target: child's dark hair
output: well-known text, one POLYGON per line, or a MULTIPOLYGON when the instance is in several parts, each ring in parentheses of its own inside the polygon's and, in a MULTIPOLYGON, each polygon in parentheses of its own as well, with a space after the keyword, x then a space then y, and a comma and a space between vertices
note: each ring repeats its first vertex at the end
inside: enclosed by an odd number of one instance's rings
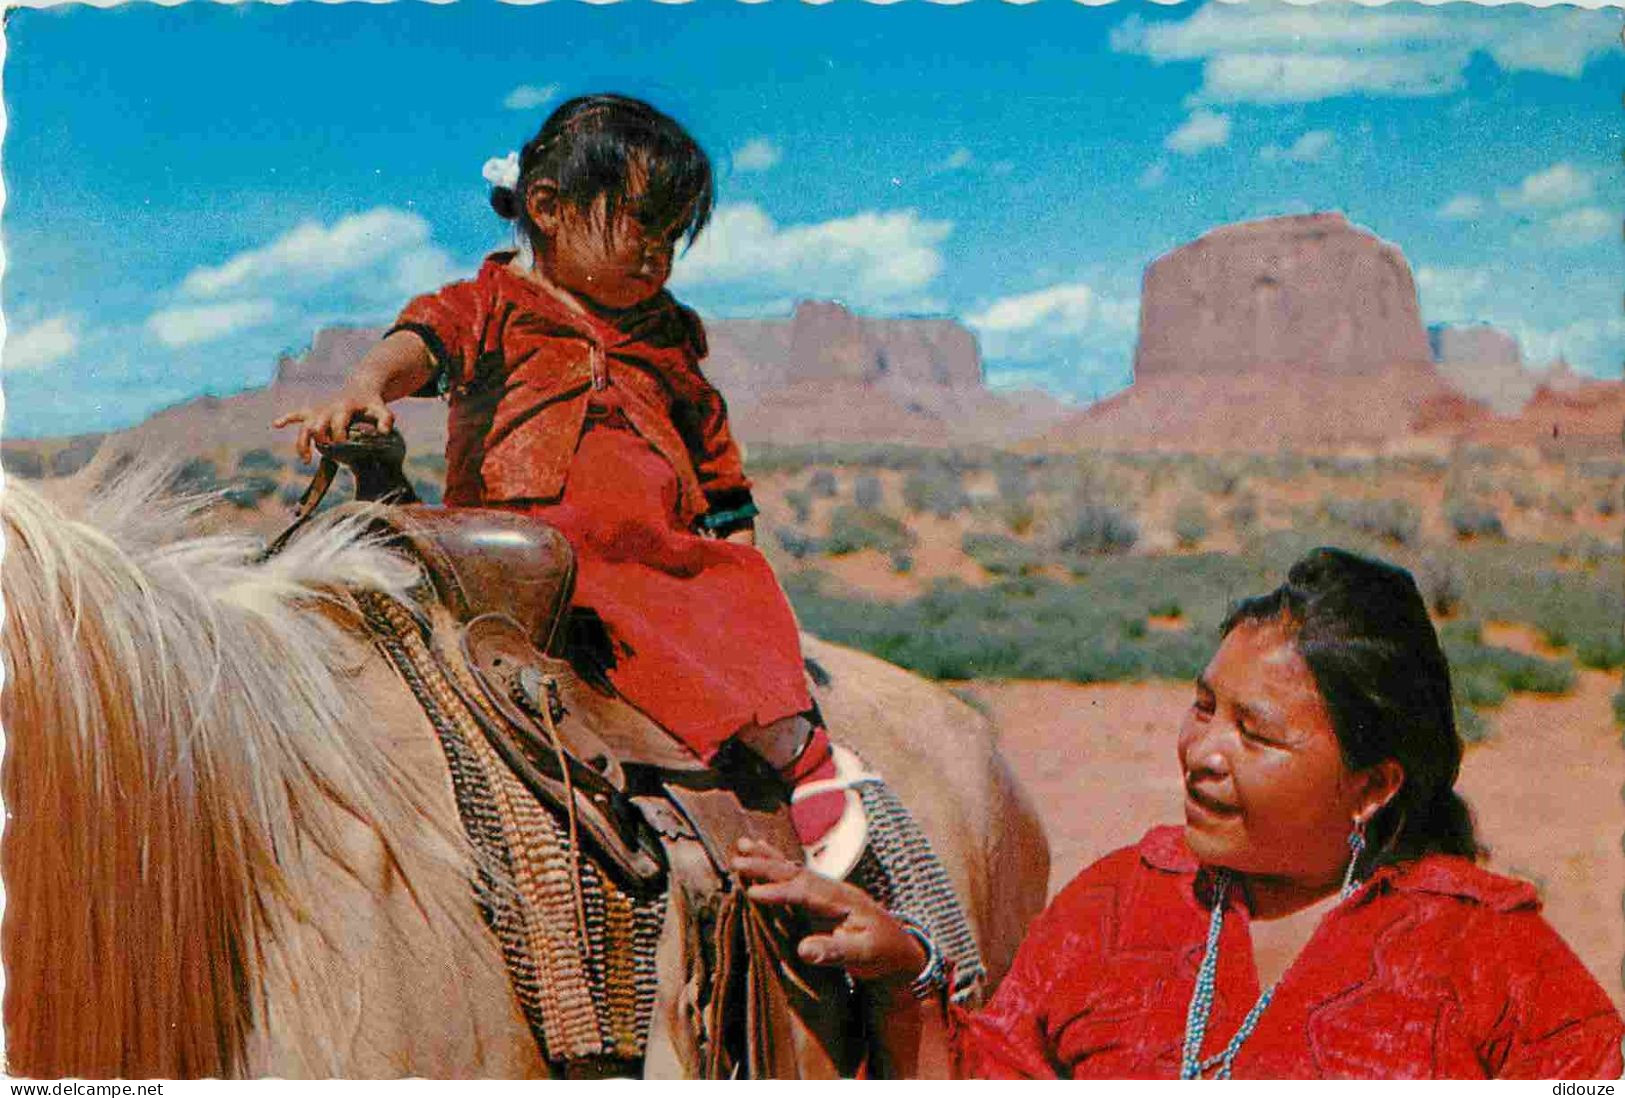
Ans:
POLYGON ((560 202, 587 211, 602 196, 608 224, 613 225, 622 203, 635 198, 638 218, 647 227, 692 242, 711 217, 714 196, 712 167, 706 154, 680 124, 643 101, 614 93, 576 97, 559 106, 519 154, 519 180, 515 188, 496 186, 491 193, 491 205, 502 218, 517 221, 534 244, 540 244, 539 233, 525 206, 526 189, 538 178, 554 181, 560 202))

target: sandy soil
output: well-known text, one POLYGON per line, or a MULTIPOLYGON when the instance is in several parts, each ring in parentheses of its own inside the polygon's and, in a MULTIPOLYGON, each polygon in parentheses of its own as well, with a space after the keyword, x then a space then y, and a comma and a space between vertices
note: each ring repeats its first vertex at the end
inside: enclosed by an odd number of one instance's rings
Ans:
MULTIPOLYGON (((1584 671, 1575 692, 1563 698, 1514 697, 1490 716, 1491 738, 1469 748, 1458 787, 1476 812, 1481 841, 1490 848, 1489 867, 1535 882, 1546 904, 1546 915, 1621 1007, 1625 1008, 1621 968, 1625 953, 1625 855, 1620 847, 1625 828, 1620 740, 1609 715, 1609 698, 1621 687, 1618 675, 1584 671)), ((1173 683, 1079 685, 1017 682, 967 684, 960 689, 983 704, 1000 725, 1004 753, 1042 811, 1052 850, 1052 892, 1091 861, 1135 840, 1153 825, 1182 820, 1181 789, 1173 751, 1178 722, 1190 697, 1190 687, 1173 683)), ((1496 642, 1514 638, 1511 630, 1501 630, 1496 642)))

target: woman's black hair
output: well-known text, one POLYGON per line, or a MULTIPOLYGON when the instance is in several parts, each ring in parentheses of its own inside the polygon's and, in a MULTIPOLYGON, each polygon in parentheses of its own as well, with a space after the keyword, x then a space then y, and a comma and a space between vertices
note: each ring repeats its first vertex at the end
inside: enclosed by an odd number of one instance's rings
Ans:
POLYGON ((1290 567, 1286 583, 1270 593, 1237 603, 1220 628, 1224 636, 1243 622, 1281 621, 1294 631, 1296 648, 1306 661, 1329 712, 1346 766, 1359 771, 1391 758, 1401 765, 1405 776, 1401 788, 1367 824, 1367 850, 1357 871, 1363 875, 1380 864, 1410 860, 1434 852, 1476 857, 1480 852, 1468 806, 1454 791, 1463 749, 1455 725, 1449 666, 1413 577, 1401 568, 1334 548, 1317 548, 1290 567))
POLYGON ((598 94, 574 98, 557 107, 519 154, 519 180, 515 188, 496 186, 491 193, 491 205, 501 217, 518 222, 535 246, 541 244, 539 231, 527 212, 525 197, 528 187, 539 178, 555 182, 559 200, 579 210, 589 210, 601 196, 606 202, 607 224, 613 225, 622 203, 635 199, 640 220, 650 229, 673 234, 690 244, 709 221, 714 201, 713 173, 708 156, 680 124, 645 102, 618 94, 598 94))

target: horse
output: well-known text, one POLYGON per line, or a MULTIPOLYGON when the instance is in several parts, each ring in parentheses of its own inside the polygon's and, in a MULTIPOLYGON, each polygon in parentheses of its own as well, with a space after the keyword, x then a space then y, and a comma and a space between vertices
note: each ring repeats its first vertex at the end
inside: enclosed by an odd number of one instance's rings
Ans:
MULTIPOLYGON (((12 479, 1 494, 4 689, 0 704, 8 747, 0 781, 9 820, 3 839, 6 1069, 32 1077, 541 1077, 550 1073, 518 1004, 497 942, 471 897, 477 853, 461 828, 443 755, 425 713, 361 628, 357 592, 421 599, 416 566, 370 535, 364 514, 317 522, 267 560, 259 539, 216 523, 211 499, 173 492, 159 466, 139 463, 93 476, 102 486, 56 502, 12 479)), ((994 984, 1045 896, 1049 854, 1035 813, 1000 757, 990 721, 948 691, 871 657, 805 637, 806 653, 823 671, 818 700, 832 728, 889 781, 931 840, 964 904, 994 984)), ((650 1042, 649 1075, 682 1069, 650 1042)))

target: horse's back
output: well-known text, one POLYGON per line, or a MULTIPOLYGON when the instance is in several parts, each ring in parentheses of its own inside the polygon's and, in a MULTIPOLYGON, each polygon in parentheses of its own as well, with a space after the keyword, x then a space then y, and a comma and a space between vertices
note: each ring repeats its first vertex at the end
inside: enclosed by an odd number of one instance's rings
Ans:
POLYGON ((1028 924, 1045 903, 1049 870, 1049 849, 1035 811, 999 752, 996 730, 991 720, 946 689, 884 661, 804 634, 802 651, 815 668, 816 697, 835 739, 850 745, 890 784, 912 813, 935 848, 965 904, 976 931, 991 985, 997 983, 1009 966, 1028 924))

